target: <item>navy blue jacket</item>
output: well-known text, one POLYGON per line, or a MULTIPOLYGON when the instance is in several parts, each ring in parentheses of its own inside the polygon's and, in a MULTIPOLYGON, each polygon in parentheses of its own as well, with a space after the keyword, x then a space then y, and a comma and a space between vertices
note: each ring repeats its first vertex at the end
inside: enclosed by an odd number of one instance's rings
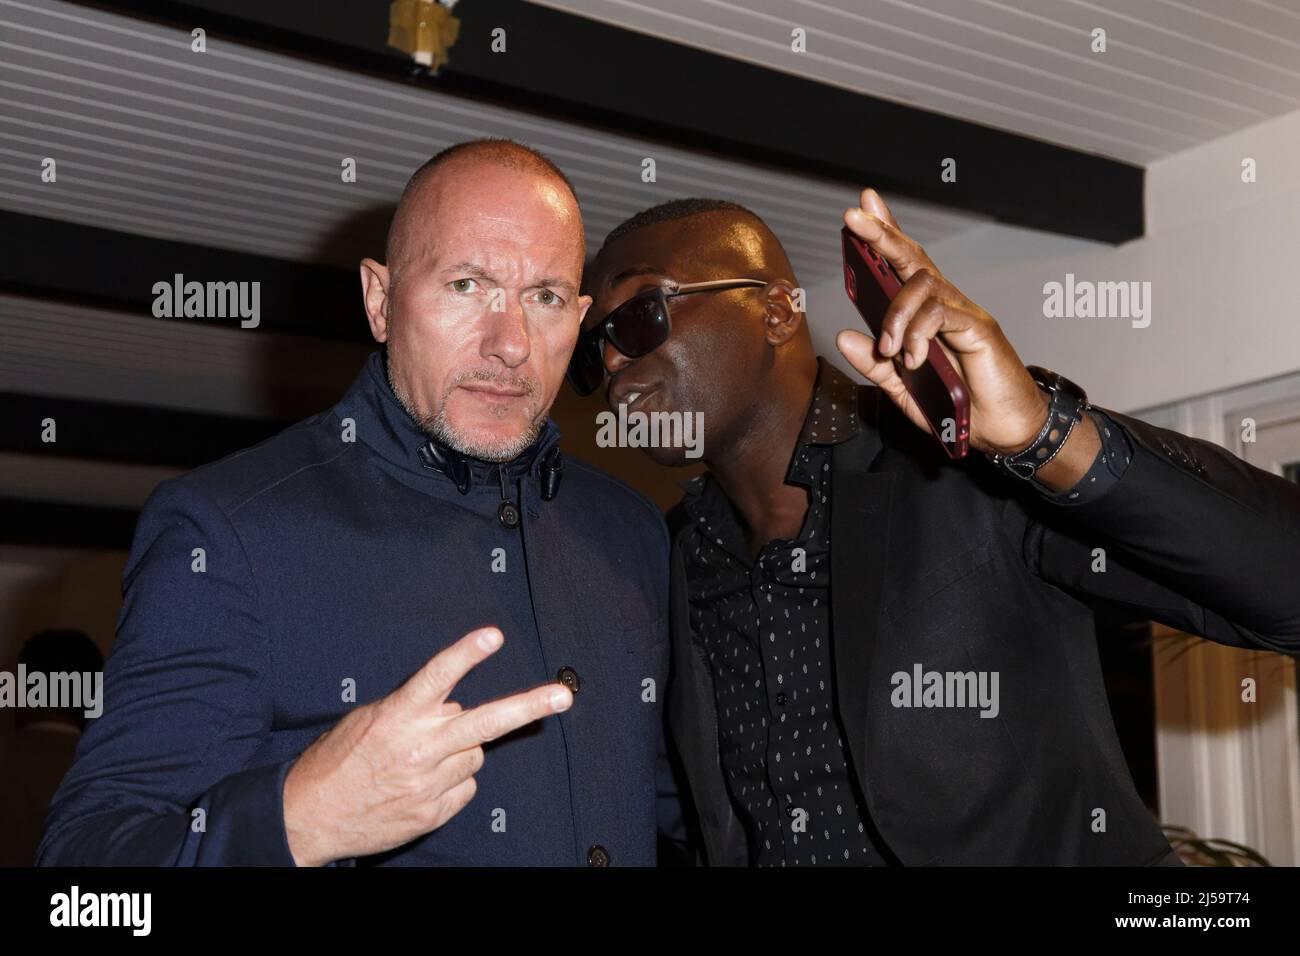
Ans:
POLYGON ((393 396, 376 350, 340 404, 256 446, 159 485, 142 511, 124 576, 124 598, 114 650, 106 666, 104 713, 88 724, 74 765, 53 800, 38 858, 43 865, 292 865, 283 822, 282 783, 296 756, 353 708, 389 694, 436 653, 476 626, 495 624, 505 633, 505 646, 466 677, 451 697, 465 708, 557 678, 560 668, 573 668, 580 683, 572 709, 488 745, 475 799, 443 827, 392 852, 354 862, 405 865, 588 865, 602 847, 611 865, 655 864, 656 780, 668 659, 666 530, 658 509, 621 483, 568 457, 556 497, 541 499, 538 460, 560 437, 551 421, 527 453, 502 468, 476 463, 475 481, 466 494, 417 455, 427 439, 393 396), (519 503, 523 521, 511 529, 497 515, 503 499, 519 503))

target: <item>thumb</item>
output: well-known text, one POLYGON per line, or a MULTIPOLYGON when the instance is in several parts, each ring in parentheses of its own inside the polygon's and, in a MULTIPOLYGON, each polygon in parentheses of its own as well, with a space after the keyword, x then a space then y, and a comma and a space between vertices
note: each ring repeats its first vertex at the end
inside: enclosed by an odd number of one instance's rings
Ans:
POLYGON ((906 388, 891 358, 878 355, 875 349, 876 341, 863 333, 855 330, 844 330, 839 333, 836 340, 837 347, 854 368, 876 386, 914 421, 920 421, 918 409, 906 388))
POLYGON ((854 330, 844 330, 837 335, 836 344, 838 349, 855 369, 874 384, 883 387, 890 376, 897 377, 892 361, 888 358, 877 357, 875 350, 876 340, 861 332, 854 330))

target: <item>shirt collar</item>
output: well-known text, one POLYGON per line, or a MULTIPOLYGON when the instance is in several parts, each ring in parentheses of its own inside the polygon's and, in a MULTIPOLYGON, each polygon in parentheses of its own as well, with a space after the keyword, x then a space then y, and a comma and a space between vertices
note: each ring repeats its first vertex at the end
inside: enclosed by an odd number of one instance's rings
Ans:
MULTIPOLYGON (((449 484, 452 480, 437 470, 426 467, 419 452, 430 439, 398 400, 388 381, 386 367, 386 348, 371 353, 348 391, 335 408, 335 413, 342 419, 351 418, 355 423, 356 438, 381 457, 404 470, 425 477, 433 475, 449 484)), ((558 443, 562 433, 548 416, 538 437, 520 455, 508 462, 498 463, 469 458, 475 484, 493 482, 502 475, 511 480, 526 475, 536 480, 542 456, 558 443)))
POLYGON ((857 384, 826 359, 818 356, 818 370, 811 400, 797 445, 836 445, 854 437, 859 429, 857 384))

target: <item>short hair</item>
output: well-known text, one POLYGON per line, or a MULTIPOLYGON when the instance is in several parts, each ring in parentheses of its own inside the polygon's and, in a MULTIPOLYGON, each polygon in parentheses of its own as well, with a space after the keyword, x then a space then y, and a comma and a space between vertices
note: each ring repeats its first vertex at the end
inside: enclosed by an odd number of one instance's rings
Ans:
POLYGON ((387 238, 386 259, 390 267, 394 265, 394 229, 403 210, 421 182, 439 167, 458 156, 467 155, 479 156, 487 161, 512 169, 529 171, 556 178, 563 183, 578 204, 577 193, 571 181, 559 167, 541 152, 511 139, 500 137, 485 137, 458 143, 441 150, 414 171, 405 186, 397 204, 387 238))
POLYGON ((682 219, 705 213, 723 211, 738 213, 766 227, 762 219, 751 210, 737 203, 719 199, 705 198, 682 198, 664 202, 641 211, 619 224, 606 236, 600 251, 625 236, 640 229, 660 223, 682 219))

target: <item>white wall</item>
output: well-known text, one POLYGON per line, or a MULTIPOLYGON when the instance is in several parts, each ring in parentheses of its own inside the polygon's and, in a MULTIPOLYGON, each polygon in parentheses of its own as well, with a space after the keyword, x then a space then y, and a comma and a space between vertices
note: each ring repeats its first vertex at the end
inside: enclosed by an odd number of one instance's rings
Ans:
MULTIPOLYGON (((928 248, 932 260, 968 295, 997 317, 1024 361, 1053 367, 1083 385, 1096 403, 1122 411, 1133 411, 1300 370, 1300 125, 1300 110, 1156 163, 1147 170, 1147 236, 1118 247, 994 224, 978 227, 928 248), (1043 284, 1064 279, 1071 272, 1080 281, 1151 281, 1152 319, 1148 328, 1136 328, 1125 319, 1045 318, 1043 284), (1242 158, 1256 159, 1258 182, 1241 182, 1242 158)), ((839 329, 862 326, 837 280, 808 288, 808 308, 815 341, 823 354, 834 355, 833 336, 839 329)))

